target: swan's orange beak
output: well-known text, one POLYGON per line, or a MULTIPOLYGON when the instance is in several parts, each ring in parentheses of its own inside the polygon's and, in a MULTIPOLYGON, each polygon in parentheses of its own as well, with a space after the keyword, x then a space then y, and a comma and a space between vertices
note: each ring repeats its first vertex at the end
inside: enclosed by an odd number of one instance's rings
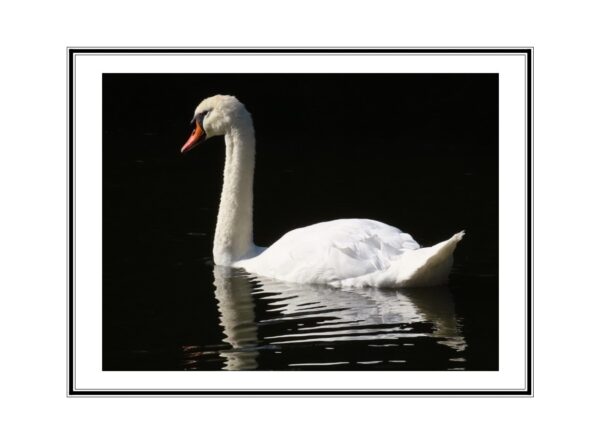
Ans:
POLYGON ((205 132, 202 127, 199 121, 197 120, 195 121, 196 126, 189 138, 186 142, 181 149, 181 153, 186 153, 200 143, 206 136, 205 132))

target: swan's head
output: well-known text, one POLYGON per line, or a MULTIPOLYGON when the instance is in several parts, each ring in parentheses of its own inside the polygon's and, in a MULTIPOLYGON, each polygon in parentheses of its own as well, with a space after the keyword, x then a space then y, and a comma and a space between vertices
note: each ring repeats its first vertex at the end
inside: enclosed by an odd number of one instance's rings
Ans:
POLYGON ((205 99, 199 104, 195 110, 192 122, 194 126, 194 130, 189 138, 180 151, 184 153, 190 150, 200 143, 211 137, 227 134, 234 125, 240 126, 246 124, 251 123, 251 118, 249 113, 244 106, 236 97, 227 95, 216 95, 205 99))

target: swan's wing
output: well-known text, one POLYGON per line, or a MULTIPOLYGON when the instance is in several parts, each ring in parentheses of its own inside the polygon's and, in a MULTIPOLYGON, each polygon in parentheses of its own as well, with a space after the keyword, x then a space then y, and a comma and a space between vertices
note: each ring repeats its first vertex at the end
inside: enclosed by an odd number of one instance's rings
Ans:
POLYGON ((327 283, 336 280, 359 276, 388 268, 391 261, 408 250, 414 250, 420 247, 409 234, 403 232, 396 228, 376 221, 363 219, 344 219, 320 223, 291 231, 255 258, 239 262, 235 265, 257 274, 291 282, 327 283))

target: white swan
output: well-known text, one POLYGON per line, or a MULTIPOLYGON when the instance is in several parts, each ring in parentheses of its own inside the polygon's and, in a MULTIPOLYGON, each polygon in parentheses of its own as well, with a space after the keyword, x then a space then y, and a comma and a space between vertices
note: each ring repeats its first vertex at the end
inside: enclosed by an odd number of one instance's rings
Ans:
POLYGON ((213 246, 213 257, 216 265, 238 267, 259 275, 289 282, 326 284, 334 286, 369 287, 406 287, 439 285, 446 281, 452 264, 454 249, 465 233, 457 233, 448 240, 423 249, 410 235, 383 223, 365 219, 342 219, 320 223, 290 231, 268 248, 255 246, 253 240, 253 180, 255 160, 255 138, 251 115, 234 96, 218 95, 203 100, 196 108, 193 120, 195 128, 180 152, 185 153, 207 138, 219 135, 225 135, 226 155, 223 185, 213 246))

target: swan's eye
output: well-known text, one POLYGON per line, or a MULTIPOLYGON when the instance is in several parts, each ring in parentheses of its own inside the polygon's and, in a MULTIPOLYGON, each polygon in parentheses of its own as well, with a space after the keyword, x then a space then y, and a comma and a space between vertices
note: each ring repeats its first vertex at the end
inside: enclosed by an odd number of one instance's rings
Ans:
POLYGON ((210 111, 206 111, 199 113, 197 116, 198 121, 201 123, 202 123, 205 118, 209 115, 210 111))
POLYGON ((192 125, 194 125, 196 121, 197 120, 201 125, 203 121, 210 112, 211 111, 203 111, 205 112, 201 112, 195 115, 191 122, 192 125))

